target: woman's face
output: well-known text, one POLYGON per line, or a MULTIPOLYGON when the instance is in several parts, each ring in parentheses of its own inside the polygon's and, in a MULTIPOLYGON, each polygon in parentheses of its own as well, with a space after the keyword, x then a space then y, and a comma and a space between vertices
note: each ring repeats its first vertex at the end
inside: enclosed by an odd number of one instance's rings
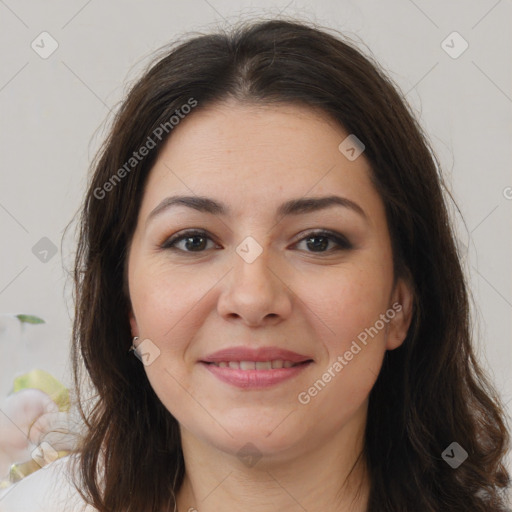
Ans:
POLYGON ((401 345, 410 322, 411 294, 401 279, 393 288, 393 264, 391 246, 383 203, 370 180, 370 167, 359 147, 344 140, 350 135, 323 115, 303 107, 289 106, 267 107, 245 106, 233 102, 195 111, 175 127, 149 175, 129 254, 128 279, 132 306, 131 323, 133 335, 138 336, 146 372, 155 393, 189 436, 227 452, 236 453, 250 441, 261 454, 278 456, 310 450, 348 428, 361 433, 365 422, 368 395, 379 373, 385 351, 401 345), (168 198, 187 195, 188 199, 173 203, 168 198), (337 196, 338 202, 320 199, 337 196))

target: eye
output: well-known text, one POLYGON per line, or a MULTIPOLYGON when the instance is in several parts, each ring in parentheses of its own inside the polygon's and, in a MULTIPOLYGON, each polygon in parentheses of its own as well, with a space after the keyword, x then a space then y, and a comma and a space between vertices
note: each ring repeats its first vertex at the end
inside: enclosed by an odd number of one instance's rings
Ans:
POLYGON ((179 250, 183 252, 202 252, 206 247, 208 240, 213 241, 209 235, 204 230, 189 230, 175 235, 166 240, 161 246, 162 249, 166 249, 179 250), (183 241, 185 242, 185 249, 177 248, 177 244, 183 241))
POLYGON ((299 241, 296 245, 302 242, 306 242, 306 246, 311 250, 307 252, 322 253, 343 250, 349 250, 354 246, 342 235, 334 232, 326 231, 317 231, 310 233, 299 241), (334 243, 334 247, 329 250, 325 250, 328 248, 330 242, 334 243))

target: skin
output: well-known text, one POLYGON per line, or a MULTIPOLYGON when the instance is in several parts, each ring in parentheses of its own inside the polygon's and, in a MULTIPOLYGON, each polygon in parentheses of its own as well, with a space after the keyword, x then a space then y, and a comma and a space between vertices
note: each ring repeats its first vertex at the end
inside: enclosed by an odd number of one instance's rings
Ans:
POLYGON ((385 353, 401 345, 411 321, 412 297, 410 288, 402 279, 393 284, 393 258, 383 202, 370 180, 370 166, 363 154, 351 162, 337 148, 349 134, 325 115, 305 107, 286 105, 270 107, 241 104, 231 101, 195 111, 175 128, 150 172, 128 258, 128 280, 132 311, 130 318, 133 336, 151 340, 161 353, 144 369, 158 397, 179 422, 186 467, 185 481, 178 495, 179 510, 222 511, 365 511, 370 483, 363 462, 346 479, 362 448, 369 394, 375 382, 385 353), (276 346, 310 356, 315 362, 295 377, 265 390, 243 390, 220 381, 198 362, 210 353, 233 345, 276 346), (298 402, 298 394, 309 389, 349 348, 360 333, 374 324, 395 302, 403 307, 339 373, 305 405, 298 402), (289 198, 320 197, 335 194, 353 200, 365 211, 366 219, 351 209, 335 206, 322 210, 276 219, 276 208, 289 198), (231 216, 212 215, 181 206, 168 208, 148 221, 149 214, 165 197, 177 194, 206 196, 227 204, 233 211, 231 216), (306 240, 311 230, 333 230, 348 238, 353 248, 338 250, 332 238, 327 247, 318 249, 306 240), (192 228, 206 230, 211 239, 191 241, 202 248, 200 252, 184 239, 173 249, 160 247, 171 235, 192 228), (263 252, 249 264, 235 250, 248 235, 256 239, 263 252), (255 446, 260 458, 253 466, 236 454, 248 441, 255 446))

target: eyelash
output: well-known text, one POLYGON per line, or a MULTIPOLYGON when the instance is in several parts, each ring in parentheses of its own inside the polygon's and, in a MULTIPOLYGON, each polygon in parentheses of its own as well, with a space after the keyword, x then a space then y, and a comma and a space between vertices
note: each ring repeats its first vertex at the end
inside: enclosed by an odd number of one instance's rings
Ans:
MULTIPOLYGON (((349 250, 353 248, 352 244, 342 235, 338 234, 339 233, 323 230, 315 231, 309 233, 294 244, 295 245, 310 238, 323 237, 335 242, 338 245, 334 249, 316 252, 314 251, 306 251, 312 254, 328 254, 332 252, 344 250, 349 250)), ((173 236, 166 240, 160 247, 162 249, 167 249, 192 254, 205 252, 205 250, 199 251, 188 251, 176 248, 175 244, 185 239, 193 237, 201 237, 213 240, 206 231, 200 230, 187 230, 179 234, 173 236)))

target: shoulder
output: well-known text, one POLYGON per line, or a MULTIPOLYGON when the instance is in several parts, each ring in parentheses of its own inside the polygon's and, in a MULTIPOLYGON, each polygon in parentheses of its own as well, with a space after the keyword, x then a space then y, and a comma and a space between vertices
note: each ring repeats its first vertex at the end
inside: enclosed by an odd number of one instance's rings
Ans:
POLYGON ((0 491, 0 512, 95 512, 94 508, 86 504, 74 486, 72 480, 72 469, 73 459, 71 455, 57 460, 45 467, 33 473, 9 487, 0 491))

